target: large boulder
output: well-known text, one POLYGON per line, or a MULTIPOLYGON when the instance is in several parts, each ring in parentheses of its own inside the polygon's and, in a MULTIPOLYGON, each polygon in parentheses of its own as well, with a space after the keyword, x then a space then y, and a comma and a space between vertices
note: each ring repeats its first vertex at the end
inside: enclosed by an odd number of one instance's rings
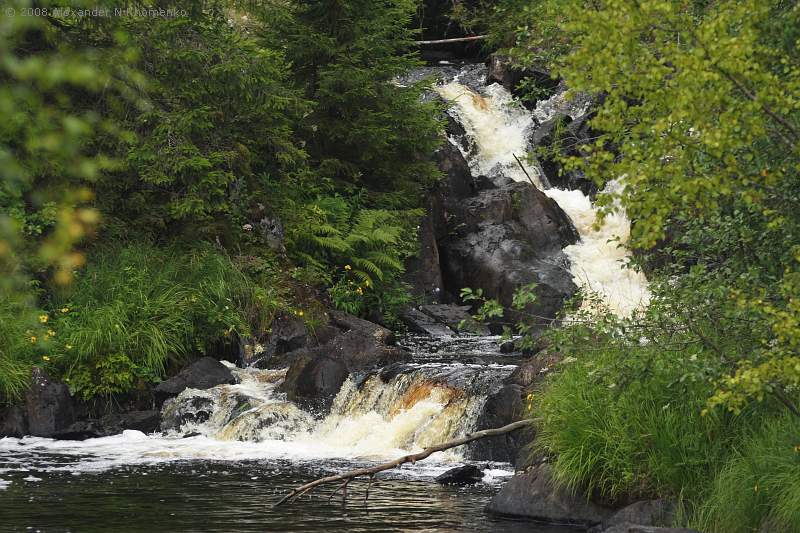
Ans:
POLYGON ((31 385, 25 396, 25 406, 28 434, 41 437, 51 437, 55 434, 67 428, 76 421, 75 407, 67 386, 63 383, 52 379, 40 368, 34 368, 32 374, 31 385))
MULTIPOLYGON (((446 237, 438 244, 445 287, 450 294, 458 294, 463 287, 482 288, 486 297, 498 299, 503 306, 510 307, 514 291, 522 285, 536 283, 537 301, 529 306, 528 312, 541 316, 554 317, 565 301, 575 293, 576 287, 569 272, 568 262, 562 248, 577 241, 578 236, 568 217, 555 202, 529 183, 515 182, 502 176, 489 179, 494 188, 488 188, 479 181, 473 193, 466 197, 461 197, 463 190, 459 189, 458 194, 445 197, 444 206, 448 229, 446 237)), ((449 195, 455 189, 451 187, 445 192, 449 195)), ((513 321, 515 316, 505 317, 513 321)))
POLYGON ((235 378, 228 367, 211 357, 203 357, 182 370, 179 374, 157 385, 154 390, 156 402, 160 405, 167 399, 176 396, 186 389, 191 388, 203 390, 222 384, 231 384, 235 382, 235 378))
MULTIPOLYGON (((504 426, 521 419, 525 414, 523 398, 524 388, 516 384, 504 385, 499 391, 489 395, 478 418, 476 430, 492 429, 504 426)), ((533 428, 523 428, 507 434, 476 440, 470 447, 470 454, 473 459, 515 463, 520 452, 533 438, 533 428)))
POLYGON ((314 348, 298 350, 285 355, 289 365, 289 369, 280 390, 286 393, 288 399, 297 403, 302 407, 318 411, 326 411, 349 374, 409 360, 410 356, 409 352, 393 345, 395 335, 386 328, 351 315, 333 310, 330 314, 331 324, 340 329, 341 333, 325 344, 314 348))
POLYGON ((517 474, 510 479, 493 498, 487 506, 487 512, 496 515, 527 519, 564 525, 572 525, 582 527, 591 527, 599 524, 612 514, 612 510, 592 503, 583 494, 575 494, 557 486, 553 482, 549 465, 544 464, 533 468, 525 473, 517 474))

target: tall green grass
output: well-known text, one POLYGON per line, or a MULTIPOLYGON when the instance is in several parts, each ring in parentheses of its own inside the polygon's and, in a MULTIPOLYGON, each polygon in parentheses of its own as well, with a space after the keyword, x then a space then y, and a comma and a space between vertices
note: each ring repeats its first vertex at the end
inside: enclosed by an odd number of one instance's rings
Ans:
MULTIPOLYGON (((681 385, 678 375, 670 375, 669 367, 654 365, 646 376, 627 385, 617 384, 597 376, 597 368, 604 365, 602 357, 589 362, 577 361, 567 364, 562 372, 551 381, 535 412, 540 419, 536 450, 552 455, 554 474, 558 482, 573 489, 584 489, 610 500, 667 495, 697 494, 713 471, 713 465, 721 460, 732 436, 732 416, 716 412, 701 416, 707 394, 704 384, 681 385)), ((626 356, 630 357, 645 356, 631 351, 626 356)))
POLYGON ((702 505, 695 521, 698 528, 711 533, 741 533, 758 531, 785 532, 800 531, 800 419, 788 414, 769 419, 757 429, 750 432, 734 450, 714 481, 709 494, 702 505))
POLYGON ((252 324, 259 324, 268 320, 278 303, 266 291, 252 284, 225 254, 209 246, 188 250, 176 247, 158 247, 144 242, 95 250, 89 264, 70 288, 53 301, 53 321, 58 337, 57 363, 75 391, 86 397, 123 391, 142 379, 154 381, 163 375, 168 366, 183 361, 190 353, 203 353, 218 341, 248 334, 252 324))
POLYGON ((29 301, 15 300, 8 296, 3 296, 0 300, 0 404, 12 402, 19 399, 27 388, 30 379, 31 369, 36 357, 36 344, 42 336, 40 332, 40 324, 37 317, 40 313, 29 301))

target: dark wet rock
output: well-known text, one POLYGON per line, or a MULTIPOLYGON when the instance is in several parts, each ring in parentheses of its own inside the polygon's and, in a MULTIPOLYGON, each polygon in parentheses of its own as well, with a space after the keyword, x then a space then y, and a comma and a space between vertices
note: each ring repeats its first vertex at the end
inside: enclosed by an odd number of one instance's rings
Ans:
POLYGON ((649 526, 625 523, 613 526, 602 530, 602 533, 701 533, 696 530, 687 528, 681 528, 649 526))
POLYGON ((435 478, 435 482, 445 485, 457 485, 461 486, 479 483, 483 477, 482 469, 475 465, 463 465, 465 466, 456 467, 446 471, 435 478))
POLYGON ((387 344, 392 344, 394 341, 394 335, 392 331, 384 327, 341 311, 333 310, 330 314, 331 323, 345 332, 355 332, 363 336, 371 338, 380 343, 387 344))
POLYGON ((541 352, 520 364, 504 382, 508 384, 515 384, 527 388, 537 383, 546 376, 548 372, 552 371, 561 359, 560 354, 554 353, 541 352))
POLYGON ((600 533, 615 528, 622 528, 618 531, 629 531, 623 528, 635 525, 631 527, 666 527, 672 524, 676 511, 676 502, 666 499, 655 499, 635 502, 617 511, 600 525, 593 529, 591 533, 600 533))
POLYGON ((51 437, 58 432, 63 431, 75 422, 75 415, 74 404, 69 392, 67 385, 48 377, 44 371, 38 368, 34 368, 30 387, 25 396, 25 408, 28 426, 28 433, 35 436, 46 437, 51 437))
POLYGON ((289 368, 284 382, 281 386, 281 390, 287 393, 287 399, 296 403, 303 408, 313 410, 327 410, 335 396, 349 375, 348 367, 344 362, 325 355, 321 349, 316 349, 317 353, 309 353, 296 359, 289 368))
MULTIPOLYGON (((523 285, 535 282, 537 299, 526 311, 545 317, 554 317, 565 301, 575 293, 576 288, 569 272, 567 259, 561 249, 577 241, 578 235, 567 216, 554 201, 528 183, 519 183, 499 178, 493 180, 498 188, 479 191, 466 198, 446 196, 444 200, 448 232, 439 245, 445 288, 450 294, 457 294, 462 287, 482 288, 486 297, 498 299, 505 307, 510 307, 514 291, 523 285)), ((516 317, 511 315, 504 318, 513 321, 516 317)))
POLYGON ((91 419, 87 420, 80 420, 75 422, 68 427, 52 433, 49 437, 59 440, 75 440, 80 441, 92 438, 104 437, 115 433, 108 431, 98 420, 91 419))
MULTIPOLYGON (((545 97, 554 93, 559 84, 559 80, 552 77, 550 73, 543 69, 520 69, 515 67, 513 61, 507 56, 495 53, 490 56, 487 65, 487 71, 486 84, 498 83, 516 96, 522 95, 518 89, 521 82, 526 78, 531 80, 535 86, 539 88, 545 97)), ((526 101, 527 106, 534 105, 536 101, 526 101)))
POLYGON ((558 524, 590 527, 599 524, 612 514, 612 510, 589 502, 584 495, 572 493, 556 486, 553 482, 549 465, 544 464, 533 468, 525 473, 517 474, 511 478, 493 498, 487 507, 487 512, 497 515, 535 520, 558 524))
POLYGON ((505 354, 512 353, 516 351, 515 343, 513 340, 509 340, 501 343, 500 348, 500 352, 505 354))
POLYGON ((180 402, 176 402, 176 400, 171 398, 166 401, 162 410, 162 415, 160 425, 161 431, 168 431, 177 430, 189 423, 201 424, 207 421, 213 413, 215 406, 214 400, 210 396, 198 395, 187 398, 180 402))
POLYGON ((469 306, 461 306, 453 304, 436 304, 432 305, 422 305, 418 309, 436 321, 447 326, 452 330, 459 330, 462 323, 465 323, 467 329, 473 333, 481 335, 489 335, 489 328, 479 323, 472 317, 469 306))
MULTIPOLYGON (((521 419, 525 414, 523 398, 524 390, 518 384, 505 385, 496 393, 489 395, 478 418, 476 430, 488 429, 501 427, 521 419)), ((474 442, 470 448, 470 456, 474 459, 515 463, 518 456, 523 447, 533 439, 533 429, 521 429, 508 434, 485 438, 474 442)))
POLYGON ((217 385, 234 383, 235 379, 229 368, 210 357, 204 357, 185 368, 177 375, 157 385, 154 390, 156 402, 160 405, 167 399, 176 396, 186 389, 190 388, 203 390, 211 388, 217 385))
POLYGON ((0 438, 5 437, 22 437, 28 434, 28 425, 25 410, 20 406, 7 406, 0 409, 0 438))
POLYGON ((427 199, 426 215, 421 220, 417 233, 419 245, 419 252, 406 261, 406 272, 404 278, 411 288, 411 293, 423 302, 440 303, 444 295, 442 291, 443 284, 437 240, 435 216, 440 210, 437 198, 433 195, 429 195, 427 199))
POLYGON ((447 326, 441 323, 432 317, 417 309, 412 308, 408 308, 401 313, 400 317, 404 324, 413 332, 427 334, 436 337, 443 337, 452 336, 455 332, 447 326))
POLYGON ((560 162, 560 157, 581 157, 585 155, 581 150, 581 146, 586 145, 594 140, 596 133, 591 130, 588 122, 592 115, 588 113, 574 119, 564 114, 559 114, 539 125, 533 132, 529 141, 531 148, 557 148, 558 154, 539 158, 540 167, 548 183, 553 187, 570 190, 580 190, 587 195, 594 195, 597 191, 597 185, 581 171, 577 169, 565 169, 560 162))
POLYGON ((296 402, 303 407, 318 410, 327 410, 332 400, 350 373, 367 370, 409 360, 410 352, 393 345, 394 339, 393 333, 388 329, 373 323, 342 312, 332 311, 330 315, 332 324, 344 331, 324 345, 309 349, 290 352, 291 360, 286 379, 279 389, 287 394, 288 399, 296 402))
POLYGON ((161 413, 157 410, 143 410, 139 411, 134 411, 124 412, 113 416, 112 420, 103 419, 104 424, 109 425, 110 422, 117 426, 122 430, 130 429, 140 431, 144 433, 150 433, 154 432, 159 428, 161 420, 161 413))
POLYGON ((282 313, 275 318, 270 327, 270 332, 265 349, 266 356, 269 357, 286 353, 306 346, 309 342, 309 331, 304 321, 299 317, 295 315, 287 313, 282 313))

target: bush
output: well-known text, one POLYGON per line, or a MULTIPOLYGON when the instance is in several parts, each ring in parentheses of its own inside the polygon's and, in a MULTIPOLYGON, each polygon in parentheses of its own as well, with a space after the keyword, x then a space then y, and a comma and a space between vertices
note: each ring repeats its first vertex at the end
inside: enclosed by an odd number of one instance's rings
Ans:
POLYGON ((99 250, 93 255, 94 259, 69 290, 54 302, 53 324, 59 343, 54 352, 55 362, 74 392, 88 398, 98 394, 109 394, 126 391, 142 381, 158 381, 169 365, 181 361, 194 352, 203 353, 220 339, 232 340, 250 332, 250 323, 265 323, 278 305, 263 289, 253 286, 228 257, 209 247, 189 250, 138 243, 99 250))

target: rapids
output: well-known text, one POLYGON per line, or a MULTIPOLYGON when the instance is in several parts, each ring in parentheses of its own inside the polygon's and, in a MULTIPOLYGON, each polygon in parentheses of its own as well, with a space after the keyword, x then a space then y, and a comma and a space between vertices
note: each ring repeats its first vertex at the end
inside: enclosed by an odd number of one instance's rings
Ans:
MULTIPOLYGON (((644 274, 624 267, 629 253, 623 245, 627 242, 630 231, 630 221, 621 209, 607 217, 599 228, 595 228, 596 212, 590 198, 578 190, 565 190, 551 188, 537 168, 528 164, 523 171, 529 144, 528 139, 538 126, 559 114, 576 118, 588 112, 588 102, 579 96, 569 100, 564 90, 539 103, 532 113, 514 101, 511 94, 499 84, 484 85, 479 81, 485 78, 485 65, 472 65, 464 68, 451 80, 437 87, 437 92, 452 105, 449 111, 465 129, 467 139, 449 139, 463 153, 475 175, 489 175, 502 174, 518 181, 528 181, 529 175, 537 187, 554 200, 571 219, 580 237, 580 241, 564 249, 571 262, 570 272, 576 285, 599 295, 612 311, 622 316, 628 316, 648 303, 650 295, 644 274)), ((610 180, 604 191, 610 193, 623 186, 619 180, 610 180)))

